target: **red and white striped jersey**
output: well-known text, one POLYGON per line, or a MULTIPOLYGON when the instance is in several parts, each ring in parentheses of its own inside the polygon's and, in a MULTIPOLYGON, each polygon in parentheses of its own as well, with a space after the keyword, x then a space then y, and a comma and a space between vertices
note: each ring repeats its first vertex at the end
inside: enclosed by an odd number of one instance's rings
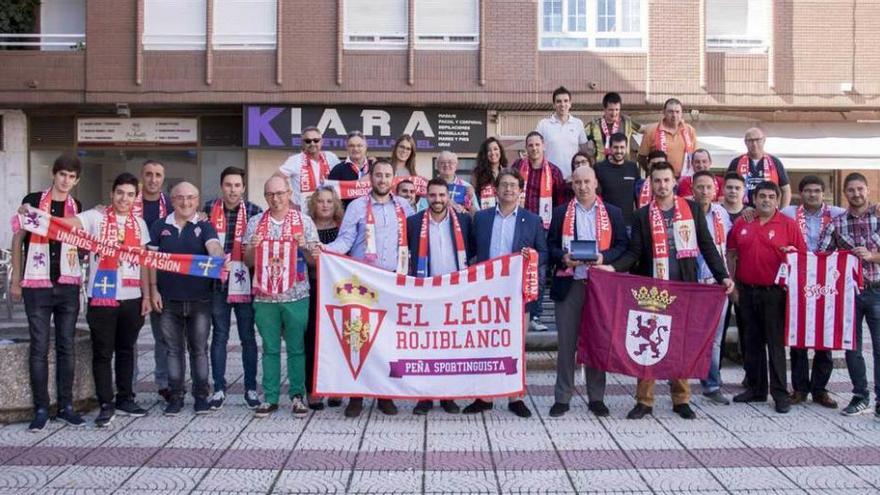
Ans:
POLYGON ((788 346, 798 348, 811 348, 821 350, 855 350, 855 300, 862 283, 861 262, 847 251, 837 251, 825 254, 808 252, 788 253, 786 262, 781 265, 777 282, 787 287, 786 326, 785 341, 788 346))

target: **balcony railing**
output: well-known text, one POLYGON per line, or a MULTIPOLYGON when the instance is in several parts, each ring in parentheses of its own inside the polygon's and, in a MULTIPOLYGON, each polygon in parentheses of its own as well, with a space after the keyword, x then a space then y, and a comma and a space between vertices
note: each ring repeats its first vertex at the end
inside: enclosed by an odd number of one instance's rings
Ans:
POLYGON ((38 48, 41 50, 79 50, 85 48, 85 34, 55 34, 39 33, 35 34, 27 33, 2 33, 0 36, 0 49, 21 48, 38 48))

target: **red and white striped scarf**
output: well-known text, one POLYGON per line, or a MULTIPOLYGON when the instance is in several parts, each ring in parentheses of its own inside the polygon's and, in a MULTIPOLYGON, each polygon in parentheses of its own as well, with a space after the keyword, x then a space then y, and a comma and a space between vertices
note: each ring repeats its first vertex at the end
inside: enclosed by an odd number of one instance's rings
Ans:
MULTIPOLYGON (((28 288, 47 288, 51 287, 49 238, 32 233, 30 237, 21 285, 28 288)), ((80 266, 77 247, 62 242, 60 252, 63 259, 59 260, 60 272, 57 284, 78 285, 82 283, 82 272, 80 266)), ((43 192, 39 200, 38 209, 51 214, 51 187, 43 192)), ((72 196, 68 195, 64 205, 64 217, 75 216, 78 212, 76 203, 72 196)))
MULTIPOLYGON (((675 195, 673 199, 674 210, 672 228, 677 259, 696 257, 699 252, 697 242, 695 224, 691 210, 686 200, 675 195)), ((663 213, 654 200, 649 207, 649 217, 651 224, 651 228, 653 251, 653 276, 660 279, 669 280, 669 265, 668 236, 663 213)))
MULTIPOLYGON (((545 157, 542 161, 539 178, 540 182, 540 192, 538 210, 538 214, 542 221, 544 229, 548 229, 552 218, 552 204, 553 182, 552 173, 548 162, 545 157)), ((520 197, 520 206, 525 208, 526 189, 528 188, 529 178, 532 168, 529 159, 523 159, 520 164, 519 171, 523 178, 524 187, 520 197)))
POLYGON ((600 120, 601 129, 604 140, 603 146, 604 148, 604 155, 607 157, 611 155, 611 146, 610 142, 611 136, 619 131, 620 126, 621 118, 619 118, 614 122, 613 126, 609 132, 606 120, 603 116, 600 120))
MULTIPOLYGON (((230 272, 232 276, 228 283, 227 298, 228 303, 251 302, 251 286, 250 273, 244 262, 243 256, 242 241, 247 225, 246 203, 242 200, 239 204, 235 224, 233 228, 233 240, 230 261, 230 272)), ((210 220, 218 235, 221 245, 225 246, 225 239, 229 229, 223 202, 221 199, 217 199, 212 206, 210 220)))
POLYGON ((269 211, 264 212, 257 225, 254 235, 259 235, 263 240, 256 250, 253 294, 259 296, 271 296, 283 294, 292 289, 298 279, 303 280, 306 273, 299 273, 298 246, 296 239, 303 234, 303 223, 299 212, 294 208, 289 208, 281 226, 281 233, 276 239, 269 239, 271 215, 269 211))
MULTIPOLYGON (((429 267, 430 258, 429 241, 429 223, 431 211, 425 211, 421 225, 416 268, 416 276, 424 278, 430 276, 429 267)), ((454 233, 453 241, 456 254, 456 265, 458 270, 463 270, 467 265, 467 258, 464 240, 459 220, 455 212, 447 208, 447 215, 449 215, 454 233)))
POLYGON ((480 192, 480 209, 494 208, 497 203, 497 193, 495 188, 492 184, 488 184, 482 188, 480 192))
MULTIPOLYGON (((410 254, 407 244, 406 215, 402 207, 398 204, 393 195, 389 195, 389 200, 394 206, 397 219, 398 235, 398 260, 396 273, 401 274, 407 274, 409 271, 409 258, 410 254)), ((373 211, 374 200, 371 194, 367 199, 365 225, 365 253, 364 258, 366 262, 375 265, 378 259, 378 252, 376 243, 375 222, 373 211)))
MULTIPOLYGON (((681 176, 692 176, 694 172, 691 161, 691 157, 694 150, 694 144, 692 140, 686 124, 681 123, 678 130, 682 135, 685 147, 682 165, 681 176)), ((667 137, 661 122, 657 125, 653 142, 655 149, 662 151, 668 155, 668 148, 667 137)))
MULTIPOLYGON (((596 232, 594 237, 597 241, 599 252, 604 251, 610 248, 612 239, 612 229, 609 215, 602 199, 597 195, 595 205, 596 210, 595 215, 596 232)), ((576 209, 576 199, 572 199, 568 204, 562 226, 562 248, 564 252, 570 252, 571 248, 571 244, 575 239, 576 209)), ((565 270, 561 271, 556 275, 563 276, 573 276, 573 271, 570 267, 565 270)))
MULTIPOLYGON (((119 305, 117 297, 118 293, 118 282, 121 278, 123 287, 140 287, 140 265, 132 262, 123 262, 116 258, 105 256, 99 256, 95 279, 92 290, 90 305, 115 307, 119 305), (98 277, 101 277, 102 284, 98 285, 98 277), (108 292, 107 287, 113 289, 108 292)), ((124 246, 135 247, 141 247, 141 229, 133 213, 129 212, 125 219, 123 232, 119 231, 117 214, 112 206, 106 208, 100 231, 100 239, 113 242, 118 242, 124 246)))
MULTIPOLYGON (((144 218, 144 206, 143 193, 139 192, 132 207, 132 213, 137 217, 144 218)), ((159 218, 165 218, 168 214, 168 201, 164 193, 160 193, 159 202, 159 218)))
POLYGON ((311 157, 307 153, 303 153, 302 158, 300 174, 300 190, 304 198, 315 191, 320 184, 329 176, 330 169, 326 159, 323 153, 319 153, 317 161, 319 168, 319 176, 316 177, 311 157))

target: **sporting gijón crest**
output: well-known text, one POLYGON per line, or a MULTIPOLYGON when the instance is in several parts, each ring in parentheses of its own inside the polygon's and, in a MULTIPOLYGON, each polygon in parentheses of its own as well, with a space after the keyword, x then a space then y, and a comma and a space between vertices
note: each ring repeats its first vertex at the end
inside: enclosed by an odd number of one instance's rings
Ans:
POLYGON ((375 290, 361 283, 357 278, 353 277, 337 284, 334 288, 334 295, 341 305, 324 305, 350 370, 354 379, 357 380, 383 322, 386 314, 386 310, 370 308, 377 302, 378 294, 375 290))

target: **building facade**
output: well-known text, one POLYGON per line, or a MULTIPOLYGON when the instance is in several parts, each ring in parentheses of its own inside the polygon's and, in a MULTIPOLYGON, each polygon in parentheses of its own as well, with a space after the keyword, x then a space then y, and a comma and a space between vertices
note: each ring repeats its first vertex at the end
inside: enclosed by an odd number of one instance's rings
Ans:
POLYGON ((526 133, 551 111, 551 91, 562 84, 573 93, 573 113, 584 120, 599 115, 601 98, 607 90, 621 93, 625 111, 644 124, 658 120, 663 100, 674 95, 684 102, 687 119, 698 129, 698 144, 713 151, 718 169, 744 150, 742 135, 747 126, 762 125, 768 134, 767 151, 780 157, 796 179, 807 173, 820 173, 831 185, 829 197, 839 196, 840 179, 849 170, 864 170, 875 185, 880 178, 880 51, 880 32, 873 27, 880 14, 880 2, 869 0, 342 0, 42 0, 30 29, 0 34, 0 111, 3 137, 0 164, 7 194, 0 203, 0 215, 9 215, 25 192, 47 186, 52 161, 60 152, 77 153, 85 163, 87 177, 76 191, 87 207, 107 198, 110 180, 123 169, 136 172, 147 157, 167 163, 168 186, 184 178, 201 187, 206 198, 216 194, 220 169, 231 164, 248 169, 251 199, 259 202, 262 182, 298 147, 298 128, 318 124, 327 129, 329 148, 344 156, 341 136, 355 129, 366 132, 371 155, 385 156, 400 130, 412 130, 419 146, 418 171, 430 176, 434 157, 443 149, 457 150, 466 169, 485 135, 499 136, 515 150, 526 133))

